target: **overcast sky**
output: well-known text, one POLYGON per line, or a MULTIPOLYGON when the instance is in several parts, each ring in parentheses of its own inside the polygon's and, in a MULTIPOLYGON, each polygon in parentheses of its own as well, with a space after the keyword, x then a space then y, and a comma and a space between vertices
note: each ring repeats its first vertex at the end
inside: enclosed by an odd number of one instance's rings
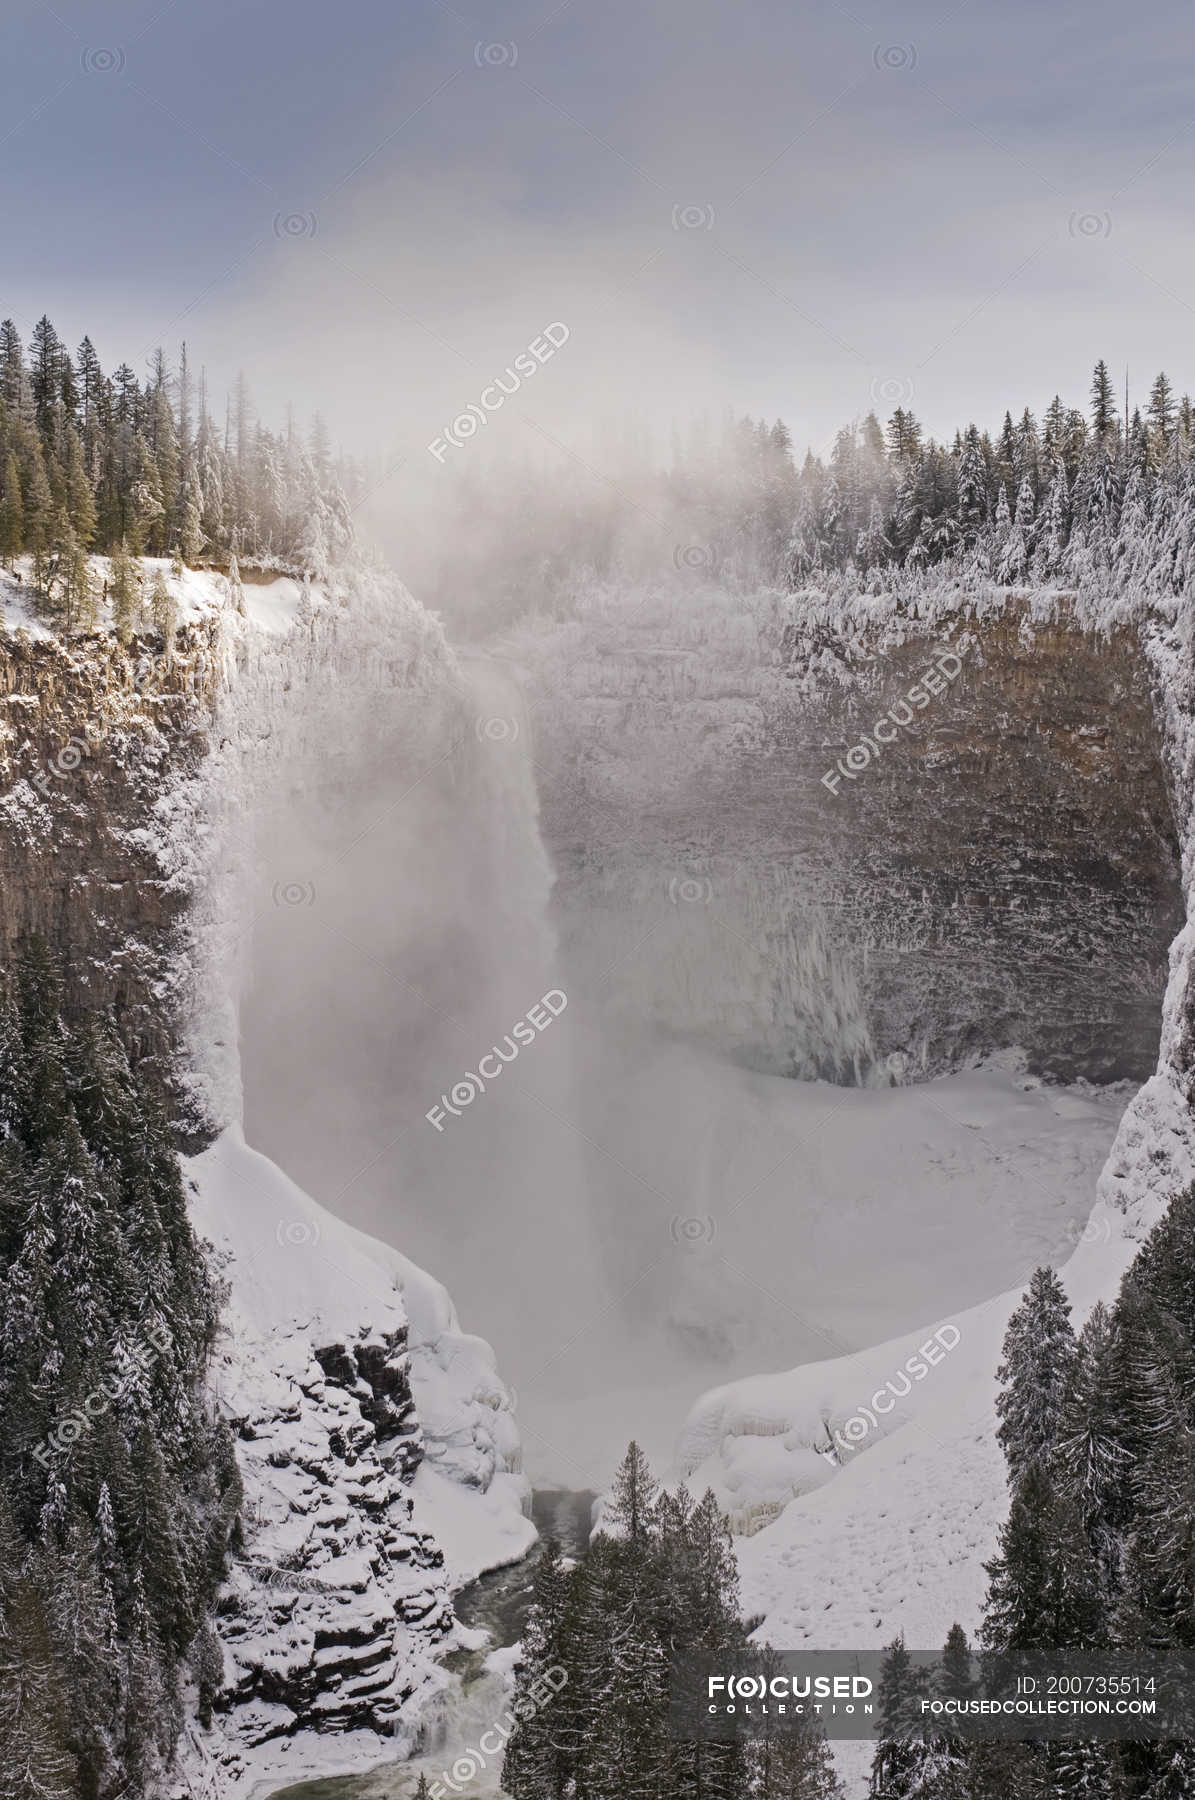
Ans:
POLYGON ((521 400, 542 426, 570 441, 598 413, 634 406, 658 420, 719 404, 788 419, 799 447, 821 444, 843 418, 902 399, 941 434, 966 418, 997 422, 1005 405, 1042 407, 1056 387, 1082 404, 1092 361, 1102 353, 1138 395, 1161 365, 1180 387, 1195 385, 1190 0, 1131 7, 1112 3, 808 4, 786 0, 73 0, 8 0, 0 91, 1 309, 27 327, 46 310, 72 345, 89 329, 107 367, 186 337, 221 403, 231 371, 243 363, 264 414, 322 406, 342 442, 361 449, 430 436, 552 320, 567 323, 570 339, 521 400))

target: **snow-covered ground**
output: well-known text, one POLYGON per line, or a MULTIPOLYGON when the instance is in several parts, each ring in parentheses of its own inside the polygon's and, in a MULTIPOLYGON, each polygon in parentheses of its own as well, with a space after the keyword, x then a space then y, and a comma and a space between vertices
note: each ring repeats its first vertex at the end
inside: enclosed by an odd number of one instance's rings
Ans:
MULTIPOLYGON (((1064 1263, 1085 1232, 1095 1186, 1131 1088, 1050 1087, 1023 1072, 1017 1056, 917 1086, 877 1090, 787 1081, 669 1046, 628 1071, 625 1087, 611 1093, 600 1130, 587 1120, 594 1143, 617 1149, 617 1163, 593 1149, 591 1175, 600 1188, 611 1238, 624 1244, 612 1290, 624 1306, 578 1317, 568 1347, 544 1345, 534 1366, 515 1342, 501 1361, 518 1388, 527 1464, 539 1485, 552 1478, 603 1485, 632 1434, 662 1471, 671 1468, 678 1424, 710 1381, 767 1367, 771 1358, 813 1363, 849 1397, 848 1415, 872 1392, 870 1347, 955 1315, 1026 1279, 1038 1262, 1064 1263)), ((809 1446, 828 1442, 814 1408, 808 1430, 781 1452, 784 1431, 763 1447, 762 1424, 746 1446, 728 1447, 726 1468, 703 1467, 732 1513, 749 1515, 834 1472, 809 1446)), ((681 1449, 686 1468, 717 1455, 721 1433, 699 1444, 691 1423, 681 1449)), ((748 1417, 756 1411, 753 1382, 731 1388, 748 1417)), ((886 1374, 893 1352, 877 1353, 886 1374)))
MULTIPOLYGON (((741 1381, 706 1394, 690 1412, 680 1442, 679 1467, 697 1490, 712 1485, 740 1526, 737 1548, 744 1611, 764 1617, 756 1638, 782 1648, 849 1648, 882 1646, 902 1631, 910 1646, 936 1648, 955 1619, 974 1634, 987 1585, 984 1569, 1007 1511, 1004 1462, 995 1438, 996 1369, 1008 1316, 1022 1295, 1018 1287, 968 1310, 929 1313, 923 1327, 862 1353, 741 1381)), ((1062 1273, 1078 1327, 1096 1300, 1112 1296, 1139 1243, 1174 1189, 1195 1179, 1195 1135, 1189 1110, 1168 1073, 1154 1077, 1131 1103, 1097 1187, 1100 1196, 1062 1273)), ((867 1746, 839 1744, 834 1756, 851 1792, 860 1792, 871 1754, 867 1746)))

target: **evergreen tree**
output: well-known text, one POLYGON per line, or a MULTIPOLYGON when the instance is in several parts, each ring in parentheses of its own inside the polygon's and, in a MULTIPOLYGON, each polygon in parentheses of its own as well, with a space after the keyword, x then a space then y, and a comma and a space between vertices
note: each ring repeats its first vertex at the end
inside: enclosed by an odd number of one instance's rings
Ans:
POLYGON ((1004 1384, 996 1406, 1001 1422, 997 1434, 1005 1454, 1011 1482, 1017 1482, 1052 1450, 1076 1358, 1076 1342, 1070 1322, 1070 1307, 1058 1278, 1049 1267, 1040 1267, 1034 1272, 1027 1294, 1010 1319, 997 1377, 1004 1384))
POLYGON ((0 993, 0 1583, 8 1603, 4 1617, 28 1622, 23 1688, 0 1656, 0 1760, 22 1794, 57 1794, 51 1776, 66 1769, 78 1800, 145 1791, 164 1767, 181 1724, 181 1658, 190 1656, 202 1708, 209 1713, 220 1676, 220 1653, 202 1621, 220 1581, 241 1498, 229 1433, 203 1410, 201 1384, 215 1329, 217 1297, 190 1227, 178 1163, 156 1110, 139 1089, 110 1025, 70 1027, 63 1018, 63 977, 43 945, 34 940, 22 952, 16 982, 0 993), (28 1746, 36 1722, 41 1762, 28 1746))
POLYGON ((16 560, 24 548, 24 514, 18 466, 15 455, 10 451, 5 459, 3 475, 3 486, 0 490, 0 562, 7 564, 10 569, 15 569, 16 560))
POLYGON ((1091 388, 1091 419, 1094 436, 1102 446, 1117 431, 1118 421, 1113 384, 1105 362, 1101 359, 1097 363, 1093 372, 1091 388))
POLYGON ((5 1598, 4 1620, 0 1635, 0 1800, 79 1800, 78 1766, 67 1747, 66 1716, 42 1600, 28 1581, 18 1578, 11 1583, 5 1598))
POLYGON ((870 1790, 871 1800, 907 1800, 918 1791, 922 1769, 931 1735, 921 1703, 930 1696, 927 1673, 914 1665, 901 1635, 886 1646, 877 1695, 879 1707, 878 1741, 873 1760, 870 1790))
POLYGON ((1163 371, 1155 379, 1151 387, 1147 411, 1148 422, 1148 444, 1151 463, 1155 469, 1165 466, 1175 431, 1177 408, 1172 386, 1163 371))
MULTIPOLYGON (((735 1794, 749 1793, 751 1800, 845 1800, 836 1774, 833 1759, 822 1729, 811 1719, 794 1715, 782 1721, 770 1711, 761 1718, 759 1731, 747 1748, 747 1765, 735 1794)), ((779 1670, 779 1659, 765 1648, 759 1659, 761 1673, 767 1677, 779 1670)), ((669 1793, 691 1791, 670 1786, 669 1793)))
POLYGON ((1079 1338, 1070 1388, 1057 1426, 1055 1467, 1060 1491, 1076 1506, 1103 1572, 1104 1586, 1113 1589, 1118 1579, 1119 1537, 1129 1517, 1134 1450, 1133 1433, 1124 1403, 1124 1355, 1118 1324, 1101 1301, 1095 1306, 1079 1338))
POLYGON ((513 1795, 557 1796, 563 1794, 568 1773, 567 1762, 557 1736, 567 1703, 557 1690, 546 1700, 543 1695, 556 1684, 546 1680, 550 1671, 561 1666, 562 1633, 568 1596, 568 1583, 558 1544, 551 1536, 543 1541, 533 1578, 532 1603, 523 1635, 512 1710, 516 1721, 506 1745, 502 1779, 503 1788, 513 1795))
POLYGON ((34 585, 42 593, 46 593, 51 567, 51 556, 54 534, 54 503, 41 444, 34 436, 26 442, 26 467, 22 481, 25 548, 32 556, 34 585))
POLYGON ((121 643, 127 644, 132 636, 140 613, 140 578, 137 566, 123 539, 114 552, 111 561, 111 600, 113 628, 121 643))
POLYGON ((957 520, 963 544, 967 546, 974 544, 988 517, 987 473, 977 428, 973 425, 968 428, 958 466, 957 489, 957 520))
POLYGON ((15 419, 25 419, 32 411, 25 368, 24 352, 18 328, 10 318, 0 323, 0 396, 9 415, 15 419))
POLYGON ((49 1628, 45 1600, 25 1566, 25 1549, 5 1497, 0 1493, 0 1800, 79 1800, 78 1768, 68 1748, 66 1712, 49 1628))
POLYGON ((44 315, 33 328, 30 352, 30 384, 35 420, 45 442, 52 440, 60 391, 63 347, 48 317, 44 315))
POLYGON ((66 513, 70 527, 84 553, 90 548, 96 531, 97 514, 90 482, 86 473, 83 442, 78 430, 72 425, 66 435, 65 481, 66 485, 66 513))
POLYGON ((647 1460, 637 1443, 632 1441, 615 1477, 608 1509, 611 1522, 634 1544, 645 1542, 652 1534, 654 1505, 658 1488, 651 1474, 647 1460))
POLYGON ((150 597, 151 616, 154 627, 162 636, 165 650, 169 652, 173 650, 178 618, 178 607, 161 569, 156 569, 152 583, 150 597))
POLYGON ((1009 1517, 1000 1534, 998 1554, 985 1567, 990 1579, 982 1635, 987 1679, 997 1692, 1018 1659, 1055 1650, 1095 1650, 1108 1641, 1106 1610, 1100 1588, 1098 1568, 1072 1505, 1056 1494, 1039 1458, 1028 1465, 1013 1497, 1009 1517))

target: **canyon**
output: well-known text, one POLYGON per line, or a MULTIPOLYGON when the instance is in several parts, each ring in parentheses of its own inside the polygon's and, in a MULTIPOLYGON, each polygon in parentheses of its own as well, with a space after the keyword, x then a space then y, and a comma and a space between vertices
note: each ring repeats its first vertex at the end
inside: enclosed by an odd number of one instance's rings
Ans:
MULTIPOLYGON (((308 605, 286 578, 249 593, 247 619, 230 608, 218 576, 193 576, 176 658, 103 638, 65 646, 36 630, 0 639, 2 943, 39 931, 70 961, 70 1006, 112 1005, 134 1061, 160 1085, 189 1158, 197 1221, 223 1264, 231 1292, 212 1384, 236 1430, 247 1495, 246 1545, 219 1609, 228 1685, 214 1740, 188 1728, 187 1781, 237 1782, 358 1768, 411 1749, 461 1633, 452 1594, 530 1545, 529 1486, 596 1487, 632 1430, 662 1454, 682 1425, 680 1465, 714 1485, 738 1526, 750 1602, 805 1629, 787 1600, 816 1540, 840 1557, 877 1523, 893 1457, 910 1458, 920 1392, 857 1457, 828 1460, 824 1443, 889 1371, 900 1342, 956 1318, 961 1341, 930 1401, 935 1437, 979 1429, 961 1484, 978 1498, 966 1544, 928 1524, 913 1554, 974 1570, 998 1508, 989 1395, 1002 1316, 1036 1259, 1085 1267, 1095 1297, 1187 1159, 1190 1049, 1182 927, 1188 696, 1174 619, 1101 617, 1070 594, 939 590, 916 601, 723 591, 684 583, 580 596, 570 618, 524 623, 494 644, 454 654, 437 622, 387 576, 356 577, 308 605), (548 1033, 440 1131, 427 1112, 551 988, 568 1000, 548 1033), (957 1243, 925 1254, 953 1213, 957 1243), (745 1378, 789 1367, 758 1392, 745 1378)), ((883 1540, 851 1621, 878 1625, 899 1584, 883 1540)), ((922 1442, 918 1481, 941 1480, 922 1442)))

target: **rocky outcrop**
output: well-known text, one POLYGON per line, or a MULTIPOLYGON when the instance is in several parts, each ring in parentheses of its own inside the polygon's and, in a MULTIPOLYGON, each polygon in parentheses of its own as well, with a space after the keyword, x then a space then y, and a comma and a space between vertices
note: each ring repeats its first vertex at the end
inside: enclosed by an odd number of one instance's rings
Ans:
POLYGON ((1146 1075, 1155 1064, 1168 947, 1181 919, 1176 833, 1144 656, 1132 629, 1085 627, 1068 598, 1003 595, 979 617, 964 597, 932 618, 836 619, 803 596, 663 593, 606 598, 576 622, 521 641, 538 733, 544 831, 558 870, 555 900, 572 987, 607 1005, 609 985, 596 972, 618 965, 617 995, 657 1027, 710 1044, 764 1070, 849 1081, 919 1079, 1009 1046, 1024 1049, 1035 1072, 1101 1081, 1146 1075))
POLYGON ((430 1534, 416 1524, 410 1483, 423 1451, 411 1393, 404 1329, 322 1347, 313 1357, 301 1336, 273 1340, 276 1368, 255 1363, 249 1376, 243 1357, 224 1365, 219 1393, 236 1435, 249 1502, 244 1527, 244 1549, 220 1598, 217 1623, 227 1662, 219 1709, 233 1713, 235 1737, 246 1749, 305 1730, 393 1732, 403 1707, 427 1677, 427 1654, 454 1626, 442 1555, 430 1534))
POLYGON ((222 1797, 263 1771, 318 1767, 322 1740, 336 1739, 334 1764, 376 1763, 412 1739, 418 1706, 442 1685, 435 1658, 454 1638, 453 1590, 482 1566, 518 1557, 534 1534, 522 1511, 526 1484, 510 1470, 518 1454, 511 1404, 487 1346, 463 1333, 445 1289, 396 1252, 333 1218, 231 1129, 190 1163, 195 1218, 228 1269, 230 1291, 211 1375, 212 1390, 235 1435, 245 1496, 242 1542, 219 1600, 216 1624, 225 1659, 213 1731, 192 1734, 192 1758, 222 1797), (436 1534, 441 1522, 427 1495, 447 1491, 464 1511, 480 1561, 471 1568, 449 1566, 436 1534), (461 1442, 474 1446, 466 1464, 461 1442))
MULTIPOLYGON (((374 1428, 377 1440, 393 1446, 392 1454, 402 1477, 412 1478, 422 1459, 422 1435, 416 1416, 410 1381, 410 1358, 406 1348, 409 1330, 404 1326, 392 1332, 347 1344, 337 1343, 315 1348, 314 1354, 328 1381, 354 1396, 365 1421, 374 1428)), ((338 1447, 344 1442, 337 1436, 338 1447)))

